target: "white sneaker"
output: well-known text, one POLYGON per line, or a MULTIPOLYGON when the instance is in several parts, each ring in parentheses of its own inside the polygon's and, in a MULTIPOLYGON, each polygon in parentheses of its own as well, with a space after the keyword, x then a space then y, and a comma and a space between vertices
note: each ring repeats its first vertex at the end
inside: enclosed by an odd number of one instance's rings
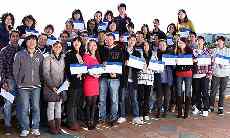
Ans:
POLYGON ((32 129, 32 130, 31 134, 36 136, 40 136, 40 134, 39 129, 32 129))
POLYGON ((144 119, 144 118, 145 117, 141 116, 139 117, 142 122, 144 119))
POLYGON ((203 116, 204 117, 208 117, 208 111, 203 111, 202 117, 203 116))
POLYGON ((194 109, 192 112, 193 115, 197 115, 199 112, 199 111, 196 106, 193 107, 194 109))
POLYGON ((120 117, 117 122, 117 123, 121 124, 127 121, 127 119, 123 117, 120 117))
POLYGON ((145 123, 138 117, 134 117, 136 118, 133 118, 132 122, 135 124, 142 125, 145 123))
POLYGON ((20 137, 27 137, 29 135, 29 131, 27 130, 22 130, 20 134, 20 137))
POLYGON ((144 120, 149 121, 150 119, 150 117, 148 116, 144 116, 144 120))

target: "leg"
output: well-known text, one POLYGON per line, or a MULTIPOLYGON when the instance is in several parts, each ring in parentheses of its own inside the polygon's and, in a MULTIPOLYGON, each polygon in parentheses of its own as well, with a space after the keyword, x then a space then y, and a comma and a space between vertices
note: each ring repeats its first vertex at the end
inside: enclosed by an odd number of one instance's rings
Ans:
POLYGON ((166 116, 168 111, 170 98, 171 94, 170 90, 170 86, 167 84, 165 84, 164 87, 164 116, 166 116))
POLYGON ((208 94, 209 88, 209 79, 205 77, 204 76, 201 80, 201 89, 200 90, 202 94, 202 99, 204 106, 204 111, 208 111, 209 107, 209 92, 208 94))
MULTIPOLYGON (((133 114, 132 112, 134 118, 137 117, 139 117, 139 106, 137 98, 138 100, 137 88, 138 87, 133 84, 134 83, 130 83, 129 88, 130 97, 131 97, 132 110, 133 114)), ((143 99, 144 94, 141 95, 143 95, 142 97, 143 99)), ((141 92, 144 93, 144 91, 141 92)), ((143 103, 142 104, 143 106, 143 103)))
POLYGON ((107 120, 106 119, 106 115, 107 117, 106 112, 106 102, 108 87, 108 80, 104 78, 102 78, 100 82, 100 89, 99 104, 99 119, 103 121, 107 120))
POLYGON ((179 77, 177 79, 177 86, 176 84, 177 88, 177 100, 178 112, 178 116, 176 117, 181 118, 182 116, 182 106, 183 102, 182 91, 182 84, 183 80, 182 82, 183 79, 179 77))
POLYGON ((184 118, 187 118, 189 114, 189 110, 191 103, 191 90, 192 78, 187 78, 183 79, 185 80, 185 107, 184 118))
POLYGON ((40 92, 41 88, 35 88, 37 89, 33 89, 31 92, 31 96, 32 112, 32 129, 39 129, 40 117, 40 92))
POLYGON ((55 102, 48 102, 47 112, 48 124, 50 133, 55 134, 59 133, 57 132, 54 118, 54 114, 55 102))
POLYGON ((61 131, 61 113, 62 115, 61 109, 62 101, 58 101, 60 102, 55 102, 55 121, 56 129, 58 132, 59 134, 61 131))
POLYGON ((214 108, 216 96, 216 94, 218 90, 218 88, 220 84, 220 78, 218 77, 213 76, 212 78, 211 87, 210 102, 210 109, 213 110, 214 108))
POLYGON ((148 116, 149 111, 149 107, 148 103, 150 95, 151 87, 152 86, 146 86, 145 89, 146 87, 144 95, 143 109, 139 109, 139 110, 143 110, 143 116, 148 116))
POLYGON ((228 77, 224 77, 220 79, 219 95, 219 100, 218 105, 219 109, 223 108, 224 104, 224 100, 225 92, 228 80, 228 77))
POLYGON ((12 127, 11 122, 11 117, 12 107, 12 103, 7 100, 3 100, 5 101, 3 109, 4 111, 4 123, 5 127, 10 128, 12 127))
POLYGON ((128 93, 127 95, 128 91, 127 88, 122 88, 121 92, 120 90, 121 93, 119 97, 120 97, 120 116, 124 118, 126 117, 126 103, 125 105, 127 97, 128 93))

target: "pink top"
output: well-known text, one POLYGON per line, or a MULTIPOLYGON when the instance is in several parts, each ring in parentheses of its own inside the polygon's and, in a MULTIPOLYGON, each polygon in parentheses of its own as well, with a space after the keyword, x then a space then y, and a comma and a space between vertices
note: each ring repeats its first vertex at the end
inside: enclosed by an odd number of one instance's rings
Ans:
MULTIPOLYGON (((87 96, 98 96, 99 94, 99 78, 96 78, 90 75, 86 75, 84 78, 83 83, 83 87, 84 95, 87 96)), ((92 65, 99 64, 99 61, 94 57, 89 54, 85 54, 83 57, 83 62, 84 60, 85 65, 92 65)))

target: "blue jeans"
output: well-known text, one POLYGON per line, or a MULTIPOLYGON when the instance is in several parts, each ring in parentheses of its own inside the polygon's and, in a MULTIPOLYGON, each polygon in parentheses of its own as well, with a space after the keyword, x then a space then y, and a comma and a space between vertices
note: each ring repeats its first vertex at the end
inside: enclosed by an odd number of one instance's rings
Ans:
POLYGON ((126 100, 130 97, 131 100, 132 110, 133 117, 138 117, 139 115, 139 107, 137 97, 138 96, 137 93, 137 85, 135 89, 135 84, 134 84, 130 82, 128 82, 128 84, 127 88, 122 88, 120 96, 121 96, 120 104, 121 116, 122 117, 126 117, 127 115, 126 116, 126 112, 125 108, 127 107, 126 104, 127 103, 126 100))
POLYGON ((40 100, 40 94, 41 88, 36 88, 32 89, 19 89, 19 100, 21 109, 21 113, 20 118, 21 118, 20 123, 22 131, 23 130, 29 130, 30 128, 29 111, 29 109, 31 109, 32 119, 32 129, 39 129, 40 117, 40 108, 39 104, 40 100))
POLYGON ((177 92, 178 96, 182 96, 183 91, 182 90, 182 85, 184 81, 185 84, 185 96, 191 97, 192 95, 191 91, 192 79, 191 77, 177 77, 177 84, 176 82, 177 86, 177 92))
POLYGON ((111 107, 110 120, 112 121, 116 120, 118 117, 118 93, 120 85, 120 80, 118 79, 112 79, 102 78, 100 82, 100 92, 99 101, 99 119, 102 120, 106 120, 107 118, 106 105, 107 93, 109 90, 110 94, 111 107))
MULTIPOLYGON (((5 127, 11 127, 11 119, 12 107, 13 103, 12 103, 7 100, 5 100, 4 106, 3 110, 4 108, 4 119, 5 127)), ((12 93, 16 92, 16 81, 12 79, 8 79, 7 82, 9 88, 9 92, 12 93)))

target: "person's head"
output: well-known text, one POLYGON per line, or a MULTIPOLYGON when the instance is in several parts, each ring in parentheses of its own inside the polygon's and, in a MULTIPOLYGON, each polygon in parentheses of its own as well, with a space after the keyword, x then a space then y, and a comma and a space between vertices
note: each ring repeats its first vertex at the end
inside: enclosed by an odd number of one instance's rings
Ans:
POLYGON ((15 22, 15 21, 14 17, 12 13, 4 13, 1 18, 2 23, 4 27, 9 26, 13 27, 15 22))
POLYGON ((98 24, 99 23, 100 23, 102 19, 102 12, 100 11, 96 11, 96 13, 94 14, 94 18, 98 24))
POLYGON ((189 34, 189 38, 188 38, 191 44, 192 42, 192 44, 196 43, 196 38, 197 36, 195 32, 190 32, 189 34))
POLYGON ((134 23, 130 22, 131 23, 128 23, 126 27, 129 33, 130 32, 134 32, 134 23))
POLYGON ((71 31, 75 28, 74 27, 73 21, 68 20, 65 24, 65 30, 69 32, 73 32, 71 31))
POLYGON ((145 42, 144 40, 143 49, 145 52, 149 52, 150 48, 150 46, 148 42, 146 40, 145 42))
POLYGON ((27 50, 32 49, 34 50, 37 46, 37 42, 38 40, 36 35, 30 35, 26 37, 24 41, 25 41, 26 46, 27 50))
POLYGON ((78 20, 83 21, 83 16, 80 9, 75 9, 72 13, 72 20, 75 20, 73 21, 78 20))
POLYGON ((63 46, 61 42, 60 41, 56 41, 52 46, 52 50, 51 48, 53 54, 57 56, 59 56, 61 53, 63 49, 63 46))
POLYGON ((149 28, 147 24, 143 24, 141 28, 141 30, 144 34, 148 34, 149 32, 149 28))
POLYGON ((188 18, 185 10, 184 9, 180 9, 178 12, 178 22, 181 23, 189 21, 188 20, 188 18))
POLYGON ((162 40, 159 41, 159 46, 158 46, 161 51, 166 51, 167 47, 167 45, 166 41, 162 39, 162 40))
POLYGON ((217 43, 217 46, 220 48, 224 48, 225 41, 225 37, 224 36, 221 36, 217 37, 217 41, 216 39, 217 43))
POLYGON ((135 34, 131 34, 128 38, 128 47, 134 47, 136 43, 136 35, 135 34))
POLYGON ((53 34, 54 30, 54 26, 52 24, 48 24, 44 29, 44 32, 49 36, 53 34))
POLYGON ((108 46, 111 47, 114 45, 115 37, 112 33, 107 33, 106 36, 106 41, 105 41, 108 46))
POLYGON ((87 51, 91 54, 95 54, 97 49, 97 42, 94 40, 89 40, 87 44, 87 51))
POLYGON ((13 45, 18 45, 18 42, 20 38, 19 33, 19 31, 13 30, 12 30, 9 37, 10 39, 10 44, 13 45))
POLYGON ((24 25, 30 28, 35 28, 36 22, 35 18, 31 15, 27 15, 29 16, 25 16, 22 20, 23 25, 24 25))
POLYGON ((167 33, 174 35, 176 35, 177 29, 176 30, 176 25, 173 23, 172 23, 168 25, 167 28, 167 33))
POLYGON ((89 21, 88 19, 87 26, 87 30, 96 30, 96 20, 94 19, 90 19, 89 21))
POLYGON ((70 35, 67 31, 63 31, 60 35, 60 39, 62 43, 67 43, 68 39, 69 39, 70 35))
POLYGON ((105 33, 107 32, 103 31, 99 31, 101 32, 98 32, 98 42, 100 43, 104 43, 105 39, 105 33))
POLYGON ((184 37, 180 37, 177 43, 178 43, 178 47, 181 49, 185 49, 188 43, 188 39, 184 37))
POLYGON ((111 32, 115 32, 117 30, 117 26, 115 21, 113 21, 109 23, 108 27, 108 31, 111 32))
POLYGON ((205 44, 205 38, 202 36, 198 36, 197 39, 198 48, 203 49, 205 44))
POLYGON ((42 35, 41 33, 38 37, 38 45, 41 46, 45 46, 47 43, 48 38, 47 34, 42 33, 42 35))
POLYGON ((143 32, 139 31, 137 31, 136 34, 136 38, 137 42, 143 42, 144 40, 144 36, 143 32))
POLYGON ((153 20, 154 28, 157 29, 158 29, 160 24, 160 23, 159 19, 155 19, 153 20))
POLYGON ((111 22, 113 19, 114 18, 113 13, 111 10, 107 10, 104 16, 104 20, 111 22))
POLYGON ((79 52, 80 46, 81 48, 82 41, 81 37, 75 37, 72 41, 71 46, 72 44, 72 49, 75 51, 79 52))
POLYGON ((118 9, 119 15, 124 16, 126 13, 126 4, 125 3, 121 3, 118 5, 118 9))

